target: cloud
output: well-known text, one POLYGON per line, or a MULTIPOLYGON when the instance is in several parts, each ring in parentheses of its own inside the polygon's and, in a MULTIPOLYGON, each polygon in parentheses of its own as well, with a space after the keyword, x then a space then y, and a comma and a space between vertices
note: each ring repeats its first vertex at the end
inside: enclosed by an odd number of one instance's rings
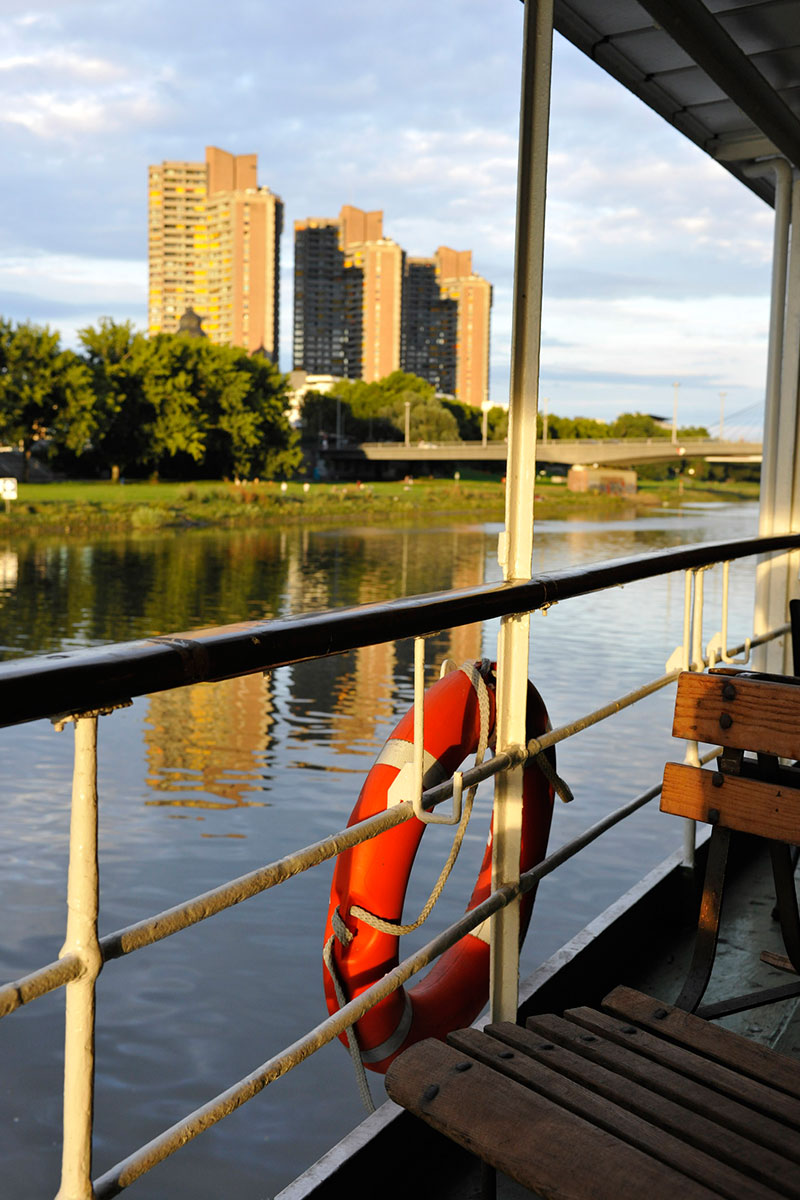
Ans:
POLYGON ((149 96, 135 94, 119 95, 105 100, 86 94, 69 98, 50 92, 22 94, 16 105, 7 105, 0 115, 0 121, 21 126, 39 138, 54 139, 106 133, 127 128, 131 122, 137 123, 155 121, 159 111, 158 107, 149 96))
POLYGON ((21 254, 0 256, 0 312, 8 318, 40 321, 62 315, 84 315, 92 321, 102 312, 114 313, 121 305, 127 313, 137 309, 145 312, 147 292, 146 264, 136 261, 97 259, 74 255, 21 254), (105 302, 105 307, 97 307, 100 299, 105 302))
POLYGON ((120 77, 126 73, 124 66, 100 58, 82 55, 74 51, 50 48, 36 52, 9 54, 0 58, 0 76, 16 72, 24 73, 26 78, 38 74, 48 76, 59 75, 65 79, 76 78, 93 82, 99 82, 120 77))

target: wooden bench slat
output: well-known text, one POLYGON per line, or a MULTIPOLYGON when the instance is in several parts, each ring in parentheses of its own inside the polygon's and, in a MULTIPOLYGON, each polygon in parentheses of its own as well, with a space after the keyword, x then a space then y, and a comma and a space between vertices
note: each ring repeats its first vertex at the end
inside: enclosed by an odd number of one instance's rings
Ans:
MULTIPOLYGON (((772 1149, 755 1143, 750 1136, 750 1122, 754 1114, 745 1107, 650 1059, 642 1058, 632 1050, 608 1041, 598 1035, 589 1036, 572 1022, 549 1014, 528 1018, 527 1028, 607 1068, 622 1077, 672 1102, 681 1109, 684 1135, 690 1140, 710 1133, 718 1155, 734 1166, 787 1196, 800 1197, 800 1174, 796 1165, 772 1149)), ((703 1148, 710 1149, 704 1141, 703 1148)))
POLYGON ((605 1010, 638 1024, 664 1038, 694 1050, 705 1056, 795 1097, 800 1099, 800 1065, 792 1058, 729 1031, 630 988, 618 987, 605 997, 602 1005, 605 1010))
POLYGON ((680 1073, 744 1106, 751 1115, 747 1128, 752 1138, 785 1154, 800 1164, 800 1105, 796 1099, 680 1045, 670 1042, 633 1025, 627 1017, 618 1018, 589 1009, 568 1010, 563 1016, 588 1030, 594 1032, 680 1073))
POLYGON ((639 1200, 646 1195, 652 1200, 710 1200, 717 1193, 669 1168, 514 1081, 504 1077, 441 1042, 430 1039, 410 1047, 391 1064, 386 1076, 387 1092, 392 1099, 494 1167, 543 1196, 557 1196, 561 1200, 586 1200, 586 1181, 590 1179, 592 1200, 639 1200))
POLYGON ((794 759, 800 758, 800 688, 790 684, 742 678, 732 675, 689 673, 680 675, 674 715, 673 736, 712 744, 719 743, 732 748, 757 751, 794 759), (723 730, 719 718, 724 711, 732 720, 723 730), (734 699, 725 699, 722 694, 725 687, 734 689, 734 699))
POLYGON ((679 1106, 652 1096, 643 1089, 552 1044, 550 1050, 541 1050, 542 1038, 511 1023, 490 1026, 482 1033, 471 1028, 448 1035, 448 1040, 454 1047, 542 1095, 595 1125, 732 1200, 767 1200, 781 1194, 734 1169, 714 1155, 715 1141, 713 1129, 710 1138, 712 1151, 707 1153, 684 1140, 685 1113, 679 1106), (580 1064, 583 1084, 569 1077, 568 1068, 570 1058, 580 1064), (509 1052, 509 1046, 518 1051, 509 1058, 498 1057, 509 1052), (642 1107, 648 1111, 648 1117, 637 1115, 642 1107))
POLYGON ((717 810, 719 824, 730 829, 792 844, 800 844, 800 790, 730 775, 721 775, 711 770, 675 763, 666 763, 661 800, 661 810, 676 815, 707 822, 710 810, 717 810), (714 777, 722 780, 721 786, 714 786, 714 777))

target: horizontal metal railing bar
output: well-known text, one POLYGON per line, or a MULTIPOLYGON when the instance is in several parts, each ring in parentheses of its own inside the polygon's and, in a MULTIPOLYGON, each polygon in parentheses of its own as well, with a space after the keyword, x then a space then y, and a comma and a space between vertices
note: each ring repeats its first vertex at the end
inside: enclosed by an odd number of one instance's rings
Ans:
POLYGON ((60 987, 77 978, 81 974, 82 966, 78 956, 69 954, 17 980, 0 987, 0 1019, 18 1008, 60 987))
POLYGON ((73 713, 113 706, 131 698, 202 681, 217 681, 373 645, 436 632, 518 612, 529 612, 566 599, 676 571, 781 550, 800 549, 800 534, 786 534, 668 549, 537 577, 529 581, 505 582, 293 617, 250 622, 0 663, 0 727, 64 713, 73 713))
MULTIPOLYGON (((160 913, 100 938, 103 961, 107 962, 151 945, 259 894, 415 816, 411 802, 403 802, 272 863, 245 874, 160 913)), ((81 971, 79 961, 70 956, 51 962, 24 977, 0 987, 0 1018, 67 983, 81 971)), ((464 786, 471 787, 525 759, 527 753, 521 746, 516 754, 501 753, 463 772, 464 786)), ((452 794, 452 782, 448 790, 441 785, 423 792, 422 801, 425 809, 432 809, 452 794)))
MULTIPOLYGON (((406 958, 374 984, 265 1063, 108 1170, 93 1183, 96 1200, 109 1200, 198 1135, 227 1116, 342 1033, 364 1015, 368 1009, 392 993, 496 912, 536 886, 545 877, 610 829, 660 794, 662 787, 658 784, 597 822, 522 875, 518 883, 504 885, 413 954, 406 958)), ((718 746, 700 758, 703 764, 719 754, 718 746)))
MULTIPOLYGON (((349 827, 281 859, 257 869, 150 917, 100 939, 101 951, 106 962, 153 944, 269 889, 410 818, 413 814, 410 804, 404 803, 349 827)), ((513 752, 500 753, 463 772, 463 786, 471 787, 619 712, 674 681, 680 673, 679 668, 574 721, 554 729, 513 752)), ((75 975, 66 973, 64 958, 34 971, 22 980, 14 981, 0 988, 0 1018, 68 982, 75 975)), ((422 802, 425 809, 432 809, 453 795, 452 779, 423 791, 422 802)), ((791 626, 787 624, 751 640, 750 646, 763 644, 787 632, 791 626)), ((739 654, 746 648, 744 643, 726 651, 731 655, 739 654)))
MULTIPOLYGON (((682 672, 682 668, 678 668, 645 684, 574 721, 556 728, 529 742, 526 747, 530 755, 557 744, 627 708, 675 681, 682 672)), ((749 644, 751 648, 771 641, 790 631, 791 625, 787 623, 762 635, 750 639, 749 644)), ((742 643, 735 647, 725 649, 728 656, 734 656, 746 650, 746 644, 742 643)), ((702 667, 708 666, 709 658, 702 658, 702 667)))

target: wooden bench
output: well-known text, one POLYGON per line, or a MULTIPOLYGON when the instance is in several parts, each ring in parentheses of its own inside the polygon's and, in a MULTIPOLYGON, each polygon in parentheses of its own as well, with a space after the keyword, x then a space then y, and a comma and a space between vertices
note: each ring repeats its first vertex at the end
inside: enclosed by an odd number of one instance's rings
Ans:
POLYGON ((736 832, 762 837, 769 846, 780 924, 787 955, 772 962, 795 974, 800 973, 800 920, 793 877, 798 857, 789 848, 800 845, 800 767, 782 765, 780 759, 800 760, 800 680, 722 669, 705 674, 684 673, 679 679, 672 734, 679 738, 724 745, 714 771, 681 764, 666 764, 661 801, 661 811, 712 824, 712 828, 694 957, 676 1006, 709 1018, 730 1014, 800 994, 800 981, 737 996, 701 1008, 715 958, 731 837, 736 832))
MULTIPOLYGON (((722 1196, 737 1200, 800 1196, 800 1064, 714 1024, 690 1011, 699 1007, 713 965, 731 830, 764 836, 770 845, 789 965, 797 964, 798 914, 787 844, 800 842, 800 769, 781 765, 779 758, 800 758, 800 685, 762 676, 722 671, 680 677, 673 732, 681 738, 725 744, 717 770, 668 764, 661 809, 713 824, 696 948, 686 984, 674 1006, 622 986, 605 997, 600 1010, 576 1007, 562 1014, 531 1016, 524 1029, 510 1022, 454 1032, 445 1044, 431 1040, 412 1046, 391 1065, 386 1081, 390 1097, 468 1150, 540 1196, 572 1200, 633 1200, 722 1196)), ((796 982, 756 995, 755 1004, 800 992, 796 982)), ((754 1000, 750 994, 699 1010, 737 1011, 754 1000)))

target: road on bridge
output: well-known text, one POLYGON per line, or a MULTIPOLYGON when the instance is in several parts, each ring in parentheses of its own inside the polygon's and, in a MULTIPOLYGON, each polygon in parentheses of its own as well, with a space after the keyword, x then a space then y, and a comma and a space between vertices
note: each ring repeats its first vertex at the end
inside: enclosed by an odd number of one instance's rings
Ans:
MULTIPOLYGON (((761 442, 732 442, 706 438, 673 442, 668 438, 645 439, 550 439, 537 441, 536 462, 568 465, 635 466, 640 463, 674 461, 678 458, 703 458, 716 461, 760 462, 762 449, 761 442)), ((461 441, 446 443, 421 442, 407 445, 401 442, 371 443, 328 448, 326 455, 329 459, 354 462, 360 460, 392 462, 459 462, 504 461, 508 455, 506 442, 461 441)))

